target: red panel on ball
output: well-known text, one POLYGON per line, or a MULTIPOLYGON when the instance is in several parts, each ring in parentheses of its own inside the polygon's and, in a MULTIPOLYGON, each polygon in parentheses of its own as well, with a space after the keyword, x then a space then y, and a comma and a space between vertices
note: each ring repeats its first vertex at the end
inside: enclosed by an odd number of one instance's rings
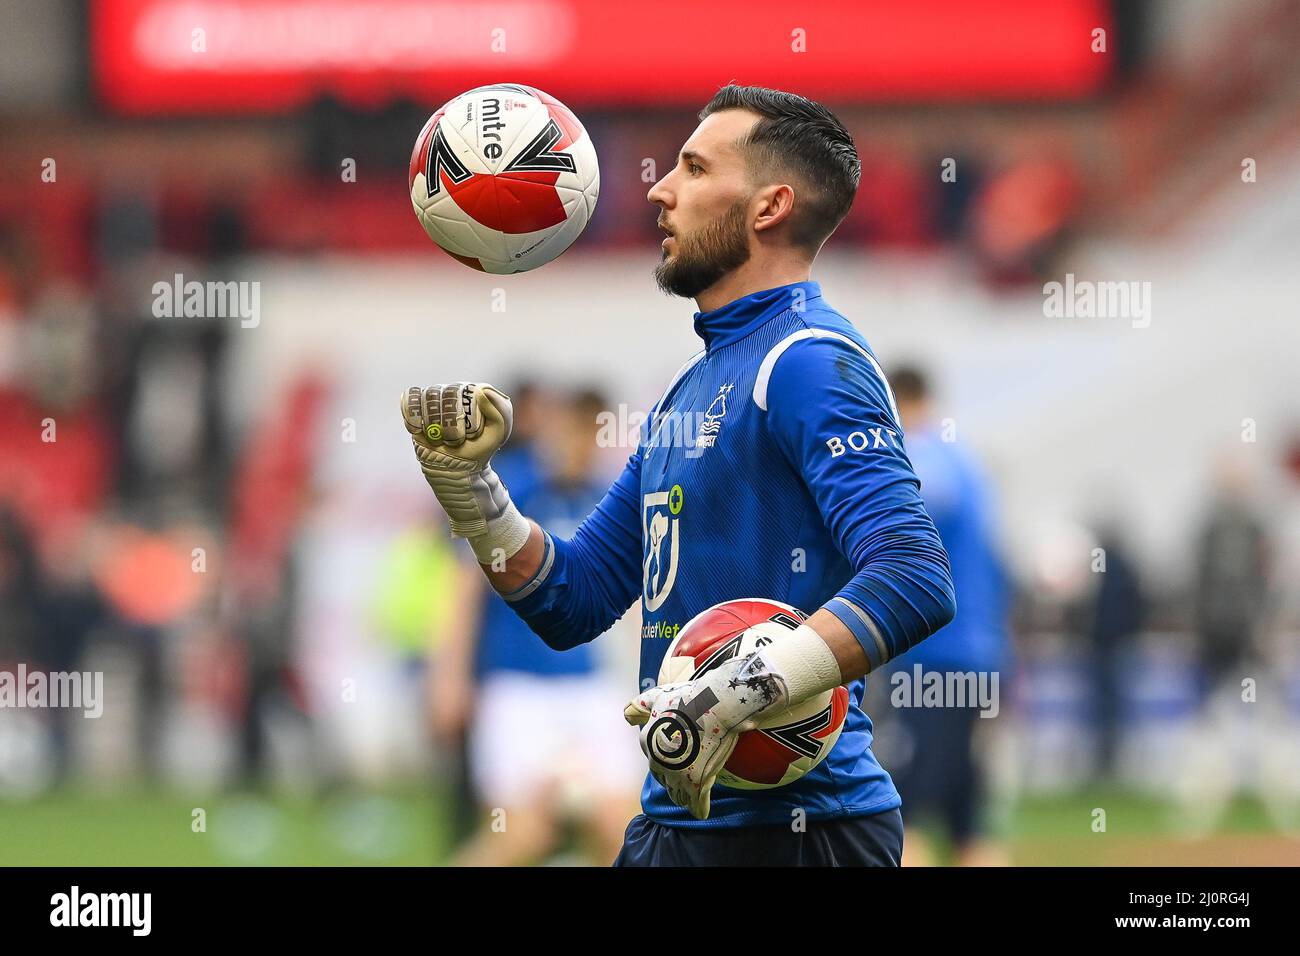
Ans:
POLYGON ((733 613, 730 605, 709 609, 693 619, 678 637, 674 651, 674 656, 693 658, 697 664, 702 663, 716 647, 743 631, 749 626, 749 622, 733 613))
POLYGON ((829 725, 821 731, 814 733, 813 737, 820 739, 831 735, 841 727, 847 715, 849 696, 847 688, 843 686, 839 686, 833 689, 831 702, 832 712, 829 725))
POLYGON ((794 760, 798 759, 800 755, 771 736, 758 731, 750 731, 739 736, 735 749, 725 764, 725 769, 740 778, 757 783, 772 785, 779 783, 794 760))
POLYGON ((762 600, 732 600, 703 612, 691 621, 678 637, 673 656, 694 658, 697 665, 701 664, 724 643, 751 626, 770 620, 777 614, 790 615, 790 610, 782 605, 762 600))
POLYGON ((476 174, 456 185, 444 174, 441 181, 459 208, 476 222, 488 228, 509 234, 527 233, 554 227, 564 222, 566 214, 558 193, 554 187, 558 172, 517 172, 502 175, 476 174))
MULTIPOLYGON (((764 600, 750 599, 728 602, 728 606, 735 613, 745 621, 748 626, 771 620, 776 615, 790 616, 793 612, 789 608, 778 603, 764 600)), ((805 615, 795 612, 796 616, 802 619, 805 615)))

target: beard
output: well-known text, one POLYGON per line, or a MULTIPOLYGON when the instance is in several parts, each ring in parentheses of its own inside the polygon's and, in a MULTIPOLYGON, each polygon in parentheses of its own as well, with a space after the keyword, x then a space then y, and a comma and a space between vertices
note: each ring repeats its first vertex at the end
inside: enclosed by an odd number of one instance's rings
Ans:
POLYGON ((662 262, 654 269, 654 277, 661 290, 670 295, 693 298, 712 286, 730 272, 745 264, 750 256, 746 218, 746 203, 742 201, 734 204, 714 222, 688 235, 675 236, 677 249, 671 259, 665 248, 662 262))

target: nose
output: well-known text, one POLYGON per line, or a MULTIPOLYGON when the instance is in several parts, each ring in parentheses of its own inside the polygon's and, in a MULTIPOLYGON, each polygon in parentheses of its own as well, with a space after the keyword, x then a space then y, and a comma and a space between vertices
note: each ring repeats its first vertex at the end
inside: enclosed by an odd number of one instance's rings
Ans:
POLYGON ((647 194, 647 200, 651 203, 665 209, 671 208, 672 200, 672 194, 666 185, 671 177, 671 173, 662 178, 651 187, 647 194))

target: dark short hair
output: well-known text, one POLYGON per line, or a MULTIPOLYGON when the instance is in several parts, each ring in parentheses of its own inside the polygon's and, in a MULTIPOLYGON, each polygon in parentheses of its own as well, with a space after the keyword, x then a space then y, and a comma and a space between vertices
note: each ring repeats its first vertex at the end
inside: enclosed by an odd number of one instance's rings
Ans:
POLYGON ((572 405, 577 412, 584 417, 597 418, 601 412, 609 408, 608 400, 602 391, 593 385, 576 389, 571 396, 572 405))
POLYGON ((729 84, 721 88, 699 114, 700 121, 717 112, 736 109, 752 111, 761 117, 741 145, 746 149, 754 170, 791 172, 812 194, 801 196, 802 209, 797 207, 791 222, 793 242, 815 253, 849 212, 860 178, 860 162, 854 142, 846 127, 829 109, 805 97, 773 89, 729 84))
POLYGON ((888 381, 896 399, 900 401, 925 401, 930 395, 930 389, 928 377, 922 369, 914 365, 900 365, 893 368, 888 375, 888 381))

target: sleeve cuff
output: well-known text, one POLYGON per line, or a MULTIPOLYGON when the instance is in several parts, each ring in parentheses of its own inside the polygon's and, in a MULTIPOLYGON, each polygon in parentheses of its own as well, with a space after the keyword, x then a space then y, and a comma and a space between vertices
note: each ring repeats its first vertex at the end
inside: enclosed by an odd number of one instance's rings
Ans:
POLYGON ((522 586, 514 591, 501 595, 505 601, 512 603, 522 600, 530 595, 540 587, 546 580, 550 573, 554 563, 555 551, 551 535, 543 530, 543 541, 544 549, 541 563, 532 578, 522 586))
POLYGON ((862 608, 842 597, 837 596, 825 605, 825 609, 835 615, 854 635, 863 649, 869 661, 871 670, 876 670, 890 659, 889 651, 877 625, 862 608))

